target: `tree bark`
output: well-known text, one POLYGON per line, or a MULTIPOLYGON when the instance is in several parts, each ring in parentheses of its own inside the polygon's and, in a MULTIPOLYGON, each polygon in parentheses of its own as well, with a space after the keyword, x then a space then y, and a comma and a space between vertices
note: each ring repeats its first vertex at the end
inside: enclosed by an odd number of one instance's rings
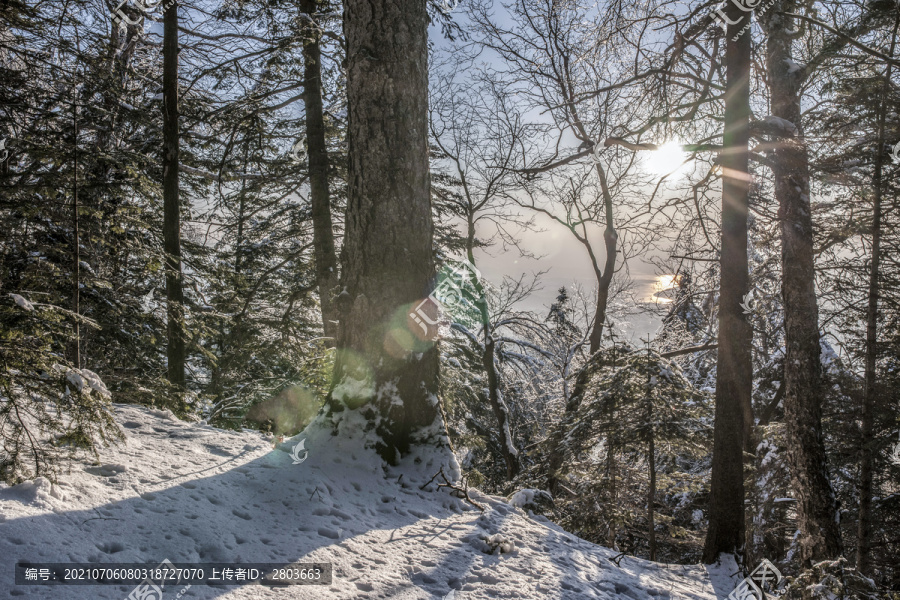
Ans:
POLYGON ((822 385, 817 300, 815 293, 813 231, 810 198, 808 149, 801 130, 801 98, 802 70, 792 68, 792 18, 782 14, 796 9, 794 0, 780 1, 767 12, 767 67, 773 115, 792 123, 798 129, 795 136, 782 136, 778 141, 772 166, 781 227, 783 291, 786 351, 784 361, 785 393, 784 402, 787 448, 797 505, 799 558, 805 567, 816 561, 837 558, 842 549, 836 500, 829 479, 822 430, 822 385))
MULTIPOLYGON (((423 333, 410 315, 428 295, 434 273, 433 240, 427 124, 427 4, 419 0, 399 0, 384 3, 361 0, 344 0, 344 29, 347 41, 348 105, 348 202, 342 260, 341 318, 334 383, 329 400, 330 412, 363 407, 363 414, 376 424, 379 441, 375 448, 387 463, 396 464, 415 442, 441 444, 443 428, 437 396, 439 357, 430 332, 423 333), (420 430, 437 423, 429 440, 423 439, 420 430)), ((433 322, 436 307, 425 301, 433 322)))
POLYGON ((593 354, 601 348, 602 338, 608 308, 609 292, 614 273, 617 254, 617 242, 618 236, 614 226, 612 198, 606 189, 605 172, 597 165, 598 171, 604 191, 604 213, 606 217, 606 225, 604 231, 605 262, 603 270, 600 270, 589 243, 588 248, 598 285, 595 312, 593 324, 589 339, 589 354, 593 354))
POLYGON ((729 19, 736 22, 727 26, 725 120, 721 161, 723 172, 722 225, 720 259, 720 284, 714 439, 710 493, 709 523, 703 554, 704 563, 714 563, 720 553, 736 553, 742 550, 745 536, 744 503, 743 452, 749 444, 749 428, 752 424, 751 394, 752 376, 752 330, 740 305, 749 288, 747 243, 748 239, 748 210, 750 175, 748 165, 749 122, 750 32, 739 33, 752 17, 730 3, 726 9, 729 19))
POLYGON ((482 358, 483 366, 487 374, 488 380, 489 400, 498 424, 502 447, 502 451, 507 470, 507 479, 511 480, 518 474, 519 468, 518 452, 514 446, 509 424, 509 410, 504 400, 500 389, 499 378, 495 363, 495 342, 491 331, 486 329, 484 352, 482 358))
MULTIPOLYGON (((316 277, 326 346, 333 347, 337 336, 337 316, 333 299, 338 283, 338 263, 335 251, 334 233, 331 212, 329 182, 329 162, 323 113, 320 46, 321 32, 317 25, 311 24, 305 28, 305 40, 303 48, 304 66, 304 97, 307 147, 316 277)), ((301 0, 301 10, 312 17, 318 10, 317 0, 301 0)))
POLYGON ((76 316, 74 323, 74 336, 69 349, 71 361, 77 368, 81 369, 81 335, 80 322, 77 317, 81 312, 80 299, 80 286, 81 282, 80 267, 81 262, 80 249, 80 234, 78 184, 78 136, 79 132, 77 107, 78 91, 76 87, 73 96, 72 116, 73 120, 73 198, 72 208, 73 228, 73 278, 72 311, 76 316))
MULTIPOLYGON (((656 561, 657 548, 655 526, 655 502, 657 487, 656 483, 655 446, 655 438, 652 423, 653 415, 652 406, 652 402, 649 398, 650 393, 648 389, 648 417, 649 421, 648 448, 649 481, 647 503, 648 527, 649 561, 656 561)), ((648 377, 649 375, 649 362, 648 364, 648 377)))
POLYGON ((177 3, 172 2, 164 12, 163 59, 163 176, 164 216, 163 220, 167 305, 167 337, 168 381, 179 390, 185 390, 185 344, 183 292, 180 239, 179 154, 178 57, 178 20, 177 3))
MULTIPOLYGON (((873 204, 872 249, 869 275, 866 328, 865 365, 865 388, 861 411, 860 444, 860 474, 858 486, 859 506, 857 537, 856 567, 862 574, 870 574, 871 567, 870 560, 874 458, 872 447, 874 424, 874 409, 876 389, 877 334, 879 293, 879 278, 881 255, 883 176, 885 145, 885 124, 887 108, 887 98, 890 88, 892 64, 888 62, 884 79, 884 86, 879 106, 876 143, 876 152, 873 179, 873 204)), ((900 12, 898 12, 891 41, 889 56, 893 56, 896 48, 897 29, 900 24, 900 12)))

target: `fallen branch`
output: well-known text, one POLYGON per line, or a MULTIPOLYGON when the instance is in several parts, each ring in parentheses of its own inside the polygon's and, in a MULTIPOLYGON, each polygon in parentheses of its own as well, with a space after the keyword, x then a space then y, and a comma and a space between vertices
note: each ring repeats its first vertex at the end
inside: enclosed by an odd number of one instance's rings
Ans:
POLYGON ((444 481, 444 483, 438 483, 438 489, 445 487, 452 490, 451 494, 458 498, 465 500, 477 508, 483 513, 486 508, 474 501, 469 495, 468 490, 467 477, 463 478, 463 488, 452 483, 447 477, 441 467, 437 473, 426 483, 418 489, 423 490, 434 481, 439 475, 444 481))
POLYGON ((685 348, 677 350, 661 353, 660 356, 664 358, 670 358, 686 354, 705 351, 718 348, 718 344, 704 344, 706 345, 685 348))

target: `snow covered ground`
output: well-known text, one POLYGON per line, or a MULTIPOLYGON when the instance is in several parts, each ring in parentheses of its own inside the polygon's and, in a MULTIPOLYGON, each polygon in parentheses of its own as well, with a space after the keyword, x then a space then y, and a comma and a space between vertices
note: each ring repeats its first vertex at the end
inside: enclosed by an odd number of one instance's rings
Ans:
MULTIPOLYGON (((537 598, 664 600, 673 599, 708 600, 725 598, 738 582, 733 564, 715 567, 663 565, 627 557, 612 563, 616 553, 569 535, 542 517, 534 518, 500 498, 473 492, 471 497, 487 508, 484 512, 432 485, 420 491, 423 476, 438 470, 431 457, 420 457, 424 462, 385 470, 373 452, 363 450, 363 438, 334 437, 316 426, 275 448, 262 434, 227 432, 205 425, 177 421, 168 413, 133 406, 115 405, 115 413, 128 438, 122 445, 101 451, 102 464, 75 463, 55 487, 45 480, 0 488, 0 598, 93 599, 125 599, 135 586, 14 586, 13 569, 15 562, 161 563, 291 563, 299 560, 334 563, 332 585, 274 588, 258 585, 190 586, 181 599, 374 598, 468 600, 498 598, 524 600, 537 598), (484 553, 490 536, 509 552, 484 553), (301 439, 307 452, 294 452, 303 461, 296 465, 290 453, 301 439)), ((184 588, 169 585, 162 600, 174 600, 184 588)))

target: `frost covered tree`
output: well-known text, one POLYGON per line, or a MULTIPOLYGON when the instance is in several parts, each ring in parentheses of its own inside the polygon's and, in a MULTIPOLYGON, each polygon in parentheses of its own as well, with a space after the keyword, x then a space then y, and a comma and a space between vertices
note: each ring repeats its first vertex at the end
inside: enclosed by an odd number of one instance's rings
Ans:
MULTIPOLYGON (((526 134, 527 129, 520 116, 510 109, 508 98, 498 90, 495 83, 482 74, 473 80, 455 81, 464 70, 452 57, 435 73, 430 108, 430 127, 436 158, 450 167, 439 179, 449 186, 437 188, 441 204, 463 223, 461 245, 467 261, 477 268, 476 250, 494 245, 499 240, 504 246, 519 247, 519 241, 508 232, 512 227, 527 231, 532 224, 510 208, 515 205, 505 194, 515 187, 511 174, 518 164, 518 156, 512 151, 526 134)), ((519 455, 510 428, 510 408, 504 397, 500 345, 518 343, 507 334, 510 327, 521 323, 521 319, 510 313, 511 297, 501 307, 489 305, 490 289, 481 278, 474 276, 470 278, 473 309, 478 316, 476 325, 471 330, 456 322, 453 327, 463 340, 477 348, 486 378, 487 399, 493 412, 508 479, 512 479, 520 469, 519 455)), ((520 281, 506 286, 515 290, 512 295, 518 299, 525 298, 520 281)))
POLYGON ((782 256, 782 282, 785 316, 785 417, 788 449, 798 513, 800 561, 807 567, 817 560, 838 557, 843 549, 837 503, 830 480, 822 431, 822 396, 821 350, 817 298, 815 288, 815 257, 810 175, 810 148, 804 132, 801 107, 805 88, 819 69, 849 44, 871 54, 871 49, 855 40, 888 21, 893 24, 896 7, 874 3, 860 11, 855 20, 849 21, 838 30, 811 17, 795 15, 799 4, 791 0, 777 0, 761 21, 766 34, 766 63, 772 113, 763 123, 771 149, 775 196, 779 204, 782 256), (802 64, 796 61, 794 40, 813 33, 825 36, 802 64))
POLYGON ((695 524, 702 479, 707 473, 702 461, 709 453, 709 431, 703 421, 710 419, 710 398, 692 385, 677 365, 655 352, 619 344, 601 350, 599 366, 593 369, 578 410, 566 416, 561 425, 564 429, 562 448, 565 459, 560 486, 573 492, 559 497, 554 512, 565 526, 574 528, 582 536, 654 558, 660 553, 669 556, 689 553, 699 558, 700 538, 688 534, 688 528, 695 524), (662 543, 657 542, 657 530, 666 532, 662 543))
MULTIPOLYGON (((0 358, 4 366, 0 376, 0 480, 11 485, 39 476, 44 476, 54 480, 60 466, 60 460, 83 450, 89 450, 96 457, 98 448, 123 438, 111 412, 109 392, 102 380, 90 369, 81 369, 62 358, 66 348, 74 338, 74 330, 66 321, 73 317, 70 311, 57 306, 31 301, 19 294, 8 294, 0 303, 0 358)), ((96 327, 96 323, 80 317, 85 327, 96 327)))

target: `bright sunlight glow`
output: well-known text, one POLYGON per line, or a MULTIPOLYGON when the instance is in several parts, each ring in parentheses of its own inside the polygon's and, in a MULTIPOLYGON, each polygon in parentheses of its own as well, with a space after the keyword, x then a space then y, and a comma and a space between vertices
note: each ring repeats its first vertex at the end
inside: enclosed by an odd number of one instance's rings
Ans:
POLYGON ((671 292, 677 285, 677 275, 660 275, 652 285, 653 291, 648 301, 666 304, 673 302, 671 292))
POLYGON ((660 145, 657 150, 645 153, 644 167, 649 173, 660 177, 665 175, 676 176, 684 174, 688 169, 690 165, 685 162, 688 155, 683 151, 681 143, 677 140, 672 140, 660 145))
POLYGON ((674 288, 676 283, 677 277, 676 275, 662 275, 658 277, 658 286, 660 290, 665 290, 669 289, 674 288))

